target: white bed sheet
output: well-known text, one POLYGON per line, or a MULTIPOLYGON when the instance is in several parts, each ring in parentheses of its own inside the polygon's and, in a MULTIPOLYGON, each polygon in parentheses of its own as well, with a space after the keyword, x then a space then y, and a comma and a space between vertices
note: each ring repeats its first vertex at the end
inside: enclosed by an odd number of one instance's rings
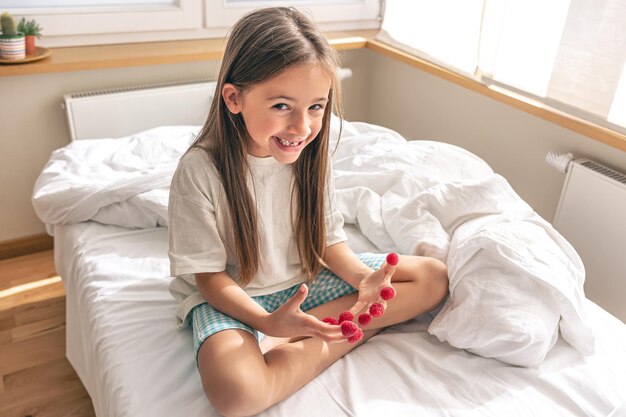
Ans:
MULTIPOLYGON (((290 398, 263 413, 263 417, 294 416, 552 416, 594 416, 621 415, 626 397, 626 327, 618 320, 588 300, 589 320, 596 332, 595 354, 584 357, 560 338, 541 365, 533 368, 523 368, 484 358, 450 346, 426 332, 432 316, 426 315, 387 329, 337 362, 290 398)), ((87 222, 55 227, 55 261, 67 290, 67 355, 90 394, 98 417, 217 416, 204 395, 194 359, 190 330, 177 330, 175 320, 175 303, 168 291, 167 228, 135 230, 87 222)), ((356 252, 376 248, 354 228, 349 226, 350 244, 356 252)))

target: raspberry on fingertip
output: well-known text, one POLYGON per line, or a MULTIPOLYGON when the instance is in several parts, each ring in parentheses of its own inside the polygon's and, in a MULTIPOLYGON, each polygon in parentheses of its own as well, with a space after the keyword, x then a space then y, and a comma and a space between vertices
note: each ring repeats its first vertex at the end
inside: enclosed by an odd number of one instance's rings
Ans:
POLYGON ((392 252, 388 254, 386 258, 386 262, 390 265, 394 266, 398 264, 399 258, 398 254, 393 252, 392 252))
POLYGON ((333 317, 326 317, 322 319, 323 322, 332 325, 337 325, 339 324, 338 320, 333 317))
POLYGON ((358 321, 361 325, 365 326, 369 324, 372 320, 372 316, 368 313, 363 313, 358 316, 358 321))
POLYGON ((346 310, 340 314, 338 322, 340 324, 345 321, 352 321, 354 320, 354 316, 350 311, 346 310))
POLYGON ((359 330, 359 328, 357 324, 351 321, 345 321, 341 323, 341 330, 343 335, 347 337, 351 337, 352 336, 359 330))
POLYGON ((394 288, 392 287, 385 287, 380 291, 380 295, 383 300, 389 300, 395 297, 396 293, 394 288))
POLYGON ((383 316, 384 312, 384 307, 382 304, 378 303, 373 303, 375 304, 372 304, 369 310, 369 313, 374 317, 379 317, 383 316))
POLYGON ((347 339, 349 343, 355 343, 359 341, 363 338, 364 334, 362 330, 359 327, 355 334, 351 336, 347 339))

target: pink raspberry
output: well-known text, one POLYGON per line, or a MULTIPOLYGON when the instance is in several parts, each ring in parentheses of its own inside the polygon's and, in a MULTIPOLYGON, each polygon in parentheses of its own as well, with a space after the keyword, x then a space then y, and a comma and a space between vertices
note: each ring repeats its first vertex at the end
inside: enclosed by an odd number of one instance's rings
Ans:
POLYGON ((389 253, 386 258, 386 262, 390 265, 394 266, 398 264, 399 258, 398 254, 391 252, 393 253, 389 253))
POLYGON ((349 311, 345 311, 340 314, 338 322, 340 324, 345 321, 353 321, 354 319, 354 315, 349 311))
POLYGON ((361 325, 365 326, 369 324, 371 322, 372 318, 372 316, 368 313, 363 313, 358 316, 358 321, 361 325))
POLYGON ((384 312, 384 306, 379 303, 375 303, 370 307, 369 312, 373 317, 379 317, 383 316, 384 312))
POLYGON ((328 324, 333 325, 339 325, 338 320, 333 317, 326 317, 322 319, 322 321, 328 324))
POLYGON ((353 336, 359 329, 358 325, 355 323, 351 321, 345 321, 341 323, 341 330, 343 335, 347 337, 353 336))
POLYGON ((364 334, 362 330, 363 329, 358 328, 355 334, 351 336, 347 339, 349 343, 355 343, 359 341, 363 338, 364 334))
POLYGON ((395 297, 396 293, 393 287, 385 287, 380 291, 380 295, 383 300, 389 300, 395 297))

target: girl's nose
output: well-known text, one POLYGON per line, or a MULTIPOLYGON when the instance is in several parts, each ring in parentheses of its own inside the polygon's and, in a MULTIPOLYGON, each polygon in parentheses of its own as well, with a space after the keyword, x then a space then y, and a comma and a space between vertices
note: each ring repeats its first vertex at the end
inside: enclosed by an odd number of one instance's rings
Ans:
POLYGON ((288 129, 289 133, 302 139, 306 138, 310 135, 311 131, 308 118, 306 114, 301 114, 297 112, 294 112, 290 120, 290 124, 288 129))

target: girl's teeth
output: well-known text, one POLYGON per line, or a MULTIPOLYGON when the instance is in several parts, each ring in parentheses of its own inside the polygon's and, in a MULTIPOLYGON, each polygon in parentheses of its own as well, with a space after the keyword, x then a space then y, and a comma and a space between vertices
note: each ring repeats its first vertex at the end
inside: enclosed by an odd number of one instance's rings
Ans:
POLYGON ((280 143, 284 146, 288 146, 293 147, 297 146, 300 142, 291 142, 284 140, 280 138, 277 138, 280 143))

